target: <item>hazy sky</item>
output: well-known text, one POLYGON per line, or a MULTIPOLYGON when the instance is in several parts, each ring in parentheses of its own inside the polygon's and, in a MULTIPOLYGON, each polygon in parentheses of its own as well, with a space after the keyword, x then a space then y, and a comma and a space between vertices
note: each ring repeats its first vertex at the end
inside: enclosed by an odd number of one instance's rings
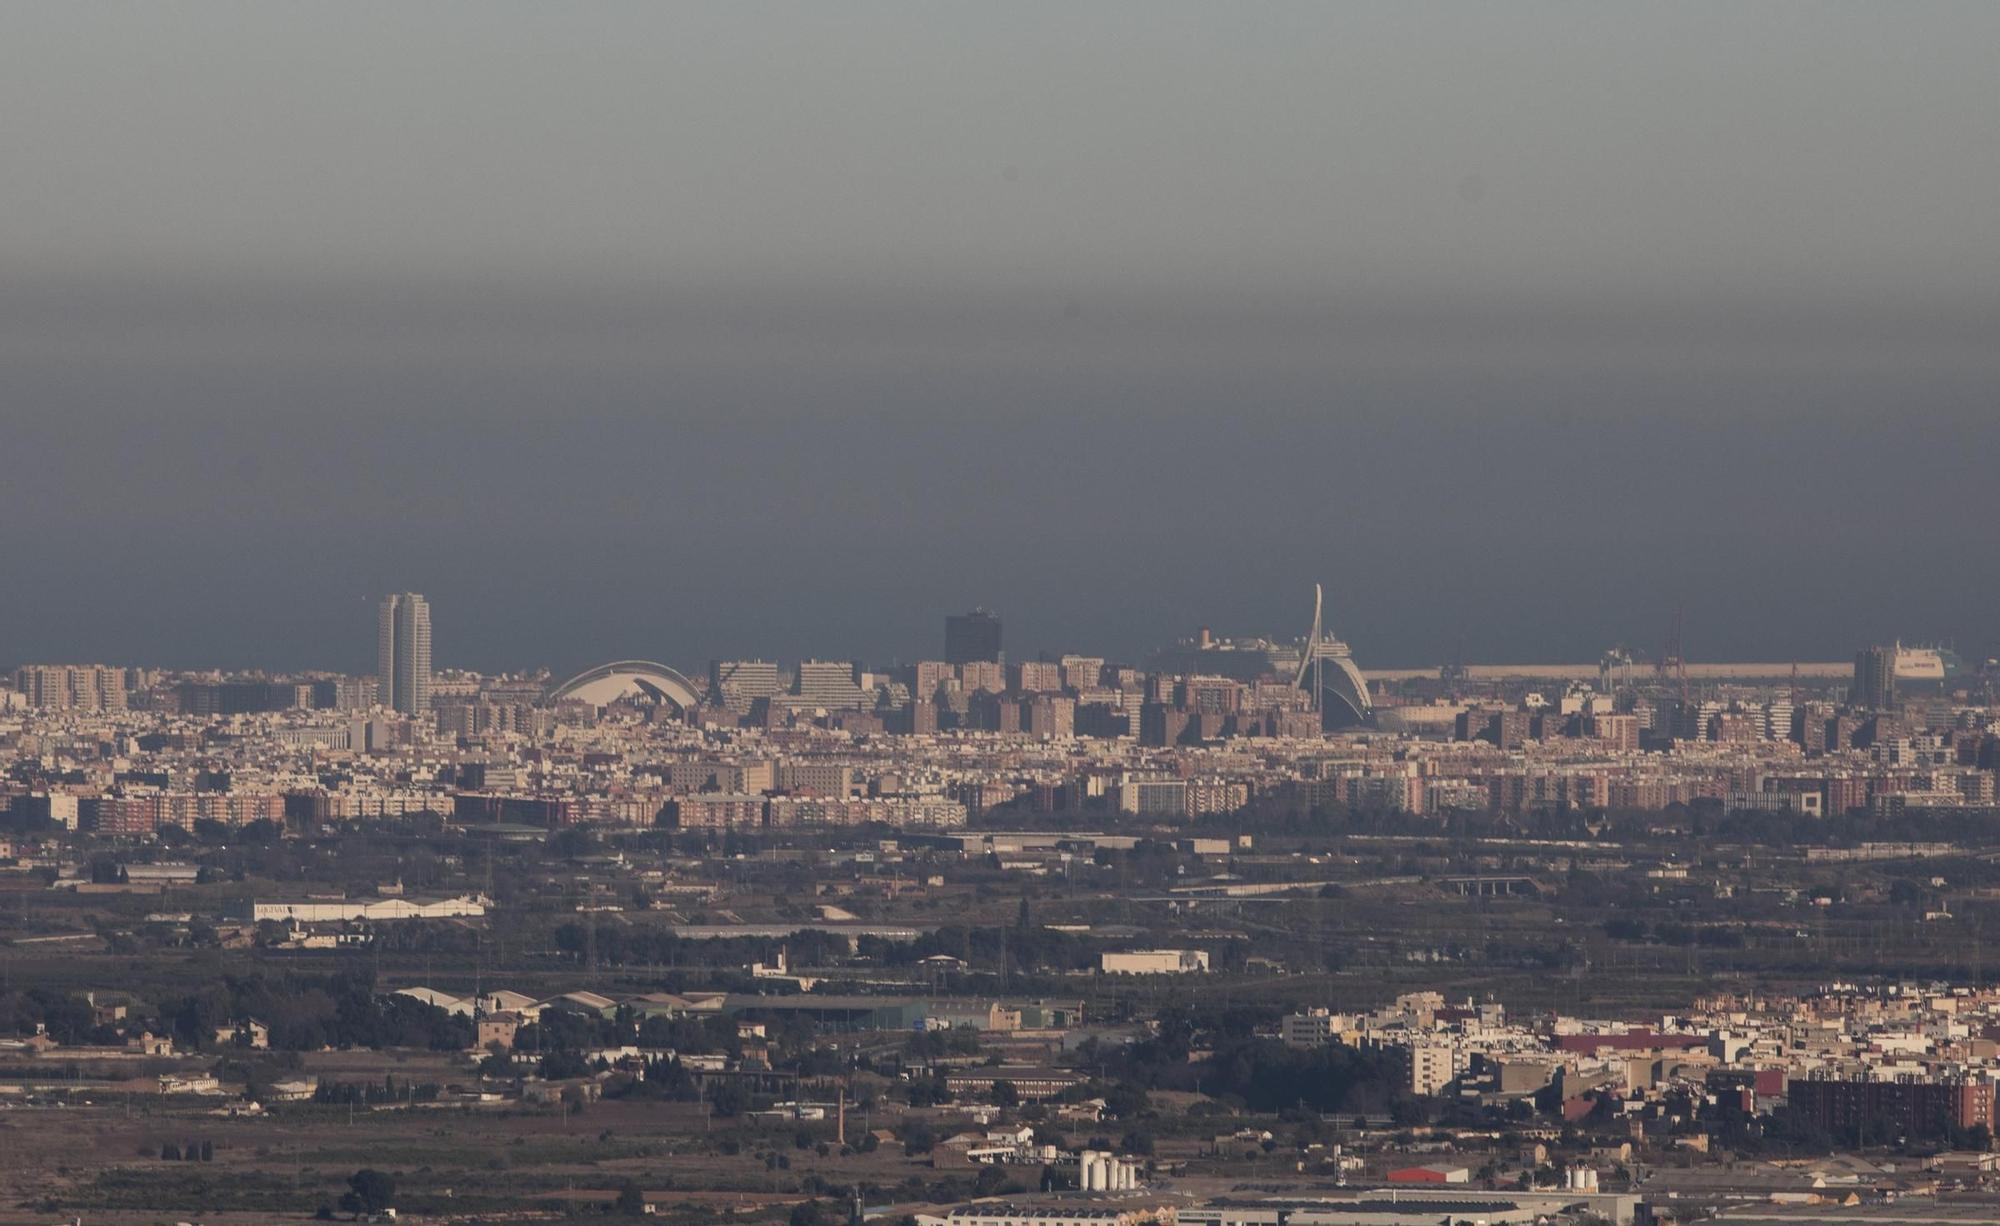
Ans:
POLYGON ((1187 629, 1300 632, 1317 577, 1362 664, 1434 664, 1461 638, 1473 659, 1587 659, 1615 641, 1655 650, 1680 602, 1692 658, 1841 658, 1871 638, 1953 639, 1970 655, 2000 646, 1994 467, 2000 458, 2000 6, 1989 4, 1175 4, 1171 3, 97 4, 10 4, 0 23, 0 659, 367 668, 374 595, 411 587, 432 597, 439 664, 570 667, 633 654, 695 667, 713 655, 919 657, 937 653, 943 613, 979 602, 1003 611, 1011 650, 1084 649, 1130 658, 1187 629))

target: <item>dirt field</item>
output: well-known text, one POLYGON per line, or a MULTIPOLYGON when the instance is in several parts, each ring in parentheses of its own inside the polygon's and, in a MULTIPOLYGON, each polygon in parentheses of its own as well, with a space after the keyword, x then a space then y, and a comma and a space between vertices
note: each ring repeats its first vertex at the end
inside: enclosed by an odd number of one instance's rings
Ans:
POLYGON ((871 1204, 890 1199, 913 1180, 934 1181, 941 1173, 889 1149, 872 1154, 818 1153, 818 1138, 831 1140, 832 1126, 713 1127, 689 1104, 596 1103, 578 1111, 423 1109, 280 1108, 265 1117, 230 1118, 206 1109, 135 1098, 130 1105, 15 1107, 0 1113, 0 1223, 49 1223, 81 1217, 87 1223, 308 1221, 322 1204, 335 1204, 356 1169, 375 1168, 395 1175, 403 1216, 439 1221, 563 1220, 577 1213, 595 1217, 628 1179, 637 1182, 652 1200, 691 1220, 781 1212, 814 1192, 865 1184, 871 1204), (162 1160, 161 1145, 199 1146, 212 1145, 212 1161, 162 1160))

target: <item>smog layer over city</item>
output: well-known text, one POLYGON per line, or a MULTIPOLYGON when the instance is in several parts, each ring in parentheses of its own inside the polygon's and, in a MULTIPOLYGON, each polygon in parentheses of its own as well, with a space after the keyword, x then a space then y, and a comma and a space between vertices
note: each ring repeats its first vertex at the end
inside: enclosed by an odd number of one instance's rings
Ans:
POLYGON ((0 526, 11 577, 0 597, 0 1224, 539 1223, 647 1218, 703 1226, 1397 1226, 2000 1222, 2000 956, 2000 586, 1993 492, 2000 461, 2000 8, 1981 4, 1101 3, 183 3, 20 2, 0 22, 0 526))

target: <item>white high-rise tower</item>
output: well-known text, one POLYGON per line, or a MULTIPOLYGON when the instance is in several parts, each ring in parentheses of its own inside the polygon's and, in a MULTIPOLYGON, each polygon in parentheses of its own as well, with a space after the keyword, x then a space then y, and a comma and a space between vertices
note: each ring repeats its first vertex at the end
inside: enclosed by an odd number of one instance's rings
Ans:
POLYGON ((378 607, 378 703, 407 715, 429 712, 431 696, 431 629, 428 605, 424 597, 414 592, 385 596, 378 607))

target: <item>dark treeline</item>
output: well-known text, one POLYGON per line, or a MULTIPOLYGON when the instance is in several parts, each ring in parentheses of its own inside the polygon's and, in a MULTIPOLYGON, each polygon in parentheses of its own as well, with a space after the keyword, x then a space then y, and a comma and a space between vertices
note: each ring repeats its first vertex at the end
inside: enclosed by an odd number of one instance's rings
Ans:
MULTIPOLYGON (((556 928, 553 944, 564 954, 579 961, 593 955, 601 965, 715 969, 744 967, 753 962, 772 963, 782 947, 792 967, 838 965, 858 957, 883 966, 908 967, 937 954, 959 959, 969 965, 1056 974, 1095 967, 1100 951, 1117 947, 1117 942, 1057 931, 1027 921, 1025 915, 1009 926, 944 925, 909 942, 864 935, 857 938, 851 951, 847 937, 804 928, 782 938, 751 937, 687 939, 666 928, 596 925, 595 938, 583 924, 567 923, 556 928)), ((1239 965, 1244 952, 1241 942, 1210 943, 1220 966, 1239 965)))
POLYGON ((1118 1049, 1100 1049, 1087 1041, 1079 1059, 1109 1084, 1106 1100, 1114 1114, 1129 1114, 1133 1096, 1152 1090, 1197 1091, 1258 1111, 1274 1112, 1298 1108, 1325 1113, 1373 1112, 1396 1109, 1408 1099, 1398 1058, 1393 1052, 1334 1044, 1299 1051, 1256 1033, 1276 1022, 1278 1009, 1260 1006, 1228 1006, 1209 1009, 1175 1009, 1162 1013, 1157 1034, 1118 1049))
POLYGON ((1385 809, 1314 808, 1266 796, 1233 813, 1200 816, 1192 822, 1196 832, 1210 835, 1241 834, 1322 839, 1346 834, 1430 838, 1519 838, 1642 842, 1660 837, 1690 835, 1712 843, 1771 847, 1851 847, 1873 842, 1934 842, 1983 847, 2000 844, 2000 828, 1987 813, 1976 809, 1919 811, 1884 817, 1860 811, 1817 818, 1794 813, 1750 811, 1724 814, 1718 803, 1673 804, 1659 810, 1554 810, 1513 813, 1467 810, 1432 816, 1385 809))
POLYGON ((1605 934, 1612 939, 1631 942, 1655 941, 1661 944, 1682 947, 1693 945, 1721 948, 1740 948, 1745 944, 1741 932, 1729 927, 1700 926, 1664 920, 1649 924, 1641 919, 1618 917, 1604 921, 1603 928, 1605 934))
POLYGON ((110 1043, 143 1031, 170 1038, 184 1050, 231 1045, 217 1034, 253 1020, 268 1027, 270 1047, 283 1051, 349 1048, 412 1047, 456 1051, 473 1045, 473 1022, 407 996, 377 995, 372 977, 362 973, 306 974, 288 973, 220 977, 191 991, 163 996, 154 1008, 133 1002, 133 1012, 122 1021, 97 1023, 92 1004, 82 996, 37 989, 0 994, 0 1026, 25 1035, 42 1025, 59 1044, 110 1043))

